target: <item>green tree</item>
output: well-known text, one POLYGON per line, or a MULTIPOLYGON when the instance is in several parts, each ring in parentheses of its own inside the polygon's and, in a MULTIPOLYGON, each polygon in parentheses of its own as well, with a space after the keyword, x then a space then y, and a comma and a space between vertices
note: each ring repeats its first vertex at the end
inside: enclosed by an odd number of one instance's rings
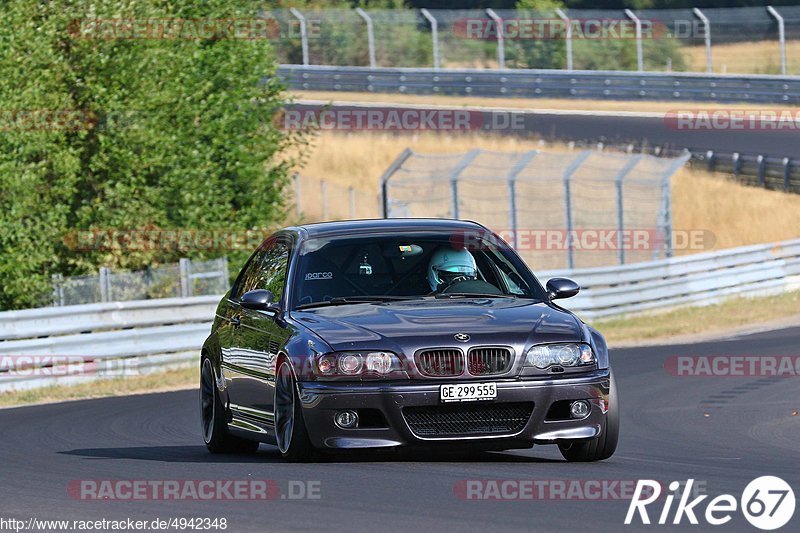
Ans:
MULTIPOLYGON (((165 248, 132 253, 122 250, 84 252, 69 247, 69 233, 92 228, 200 228, 257 229, 269 227, 283 217, 282 192, 293 160, 283 154, 300 139, 278 128, 275 118, 285 97, 276 78, 271 39, 241 39, 222 28, 210 35, 187 23, 178 39, 122 39, 120 26, 106 34, 87 19, 248 20, 258 13, 251 2, 224 0, 181 1, 141 0, 67 0, 59 3, 40 0, 10 0, 5 6, 0 41, 0 177, 0 309, 42 305, 49 292, 51 275, 90 272, 101 266, 132 268, 170 261, 187 254, 165 248), (73 127, 58 126, 48 119, 32 124, 24 119, 32 109, 51 119, 59 111, 72 111, 80 123, 73 127)), ((246 251, 232 257, 234 266, 246 251)), ((206 256, 201 249, 188 256, 206 256)))

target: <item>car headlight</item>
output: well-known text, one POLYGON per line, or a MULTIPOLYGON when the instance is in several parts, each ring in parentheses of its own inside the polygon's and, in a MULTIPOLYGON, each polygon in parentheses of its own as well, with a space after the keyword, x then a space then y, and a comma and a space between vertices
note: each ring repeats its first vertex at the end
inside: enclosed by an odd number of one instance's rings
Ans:
POLYGON ((530 348, 527 353, 525 365, 541 369, 556 365, 564 367, 576 367, 595 363, 596 359, 590 346, 587 344, 567 343, 569 344, 553 344, 537 345, 530 348))
POLYGON ((316 376, 323 377, 374 377, 389 377, 393 374, 402 372, 401 362, 397 356, 391 352, 373 351, 354 352, 337 352, 324 354, 317 357, 314 368, 316 376))

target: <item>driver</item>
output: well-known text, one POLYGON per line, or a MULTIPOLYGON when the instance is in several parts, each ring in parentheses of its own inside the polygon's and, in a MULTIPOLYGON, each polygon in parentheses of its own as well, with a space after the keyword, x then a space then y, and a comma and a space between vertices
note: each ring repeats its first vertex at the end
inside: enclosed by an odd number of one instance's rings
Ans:
POLYGON ((467 249, 455 250, 451 248, 441 248, 434 253, 429 263, 427 279, 433 292, 440 292, 457 282, 478 280, 477 266, 474 258, 467 249))

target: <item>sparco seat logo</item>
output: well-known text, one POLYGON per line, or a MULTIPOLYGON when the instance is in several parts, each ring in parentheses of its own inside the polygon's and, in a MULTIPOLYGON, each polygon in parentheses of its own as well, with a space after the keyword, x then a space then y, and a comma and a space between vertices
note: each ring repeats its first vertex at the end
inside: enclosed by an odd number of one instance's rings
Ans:
POLYGON ((332 272, 312 272, 305 275, 305 280, 326 280, 333 279, 333 275, 332 272))

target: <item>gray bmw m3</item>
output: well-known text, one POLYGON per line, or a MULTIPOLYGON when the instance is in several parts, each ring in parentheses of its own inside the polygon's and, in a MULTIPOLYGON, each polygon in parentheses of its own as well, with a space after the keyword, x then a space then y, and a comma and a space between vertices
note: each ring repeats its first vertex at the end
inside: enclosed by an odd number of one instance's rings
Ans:
POLYGON ((595 461, 609 458, 616 449, 619 427, 619 405, 605 341, 601 334, 555 302, 578 294, 578 284, 565 278, 550 279, 544 288, 514 250, 493 232, 474 222, 432 219, 387 219, 322 223, 285 228, 267 239, 252 255, 217 308, 211 333, 202 347, 200 405, 203 438, 210 452, 254 452, 262 442, 275 445, 287 461, 309 461, 326 451, 403 447, 502 450, 554 444, 568 461, 595 461))

